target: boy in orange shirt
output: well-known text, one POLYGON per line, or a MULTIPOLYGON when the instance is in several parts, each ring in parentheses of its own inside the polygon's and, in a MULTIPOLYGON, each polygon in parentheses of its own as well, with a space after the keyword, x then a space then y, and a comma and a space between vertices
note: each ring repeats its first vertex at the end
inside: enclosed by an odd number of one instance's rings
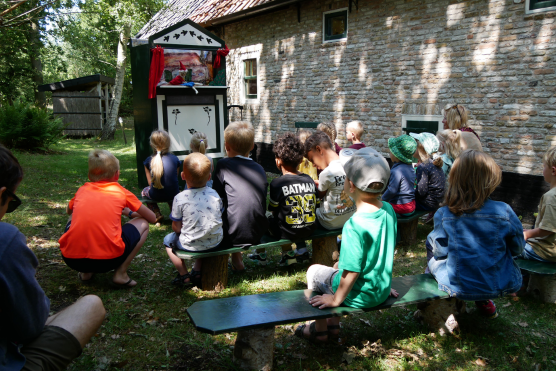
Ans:
POLYGON ((79 272, 78 277, 83 281, 90 281, 94 273, 103 273, 114 270, 113 283, 118 286, 132 287, 138 284, 127 275, 127 268, 147 238, 149 228, 148 223, 155 223, 156 219, 155 214, 141 203, 134 194, 122 187, 118 182, 120 173, 119 168, 119 161, 109 151, 96 149, 90 152, 88 161, 89 169, 88 176, 91 181, 80 187, 70 202, 66 210, 71 217, 59 242, 63 259, 69 267, 79 272), (121 214, 131 217, 131 221, 121 226, 121 214))

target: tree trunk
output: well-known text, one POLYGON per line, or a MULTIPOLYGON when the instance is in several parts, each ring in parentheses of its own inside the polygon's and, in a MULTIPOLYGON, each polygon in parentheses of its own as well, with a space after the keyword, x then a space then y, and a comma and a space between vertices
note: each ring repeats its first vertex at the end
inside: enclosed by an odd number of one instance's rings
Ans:
POLYGON ((531 275, 529 281, 527 292, 537 299, 538 299, 546 303, 556 304, 556 275, 531 275))
POLYGON ((233 354, 234 360, 242 369, 251 370, 257 370, 270 371, 273 367, 273 357, 275 342, 274 336, 275 334, 275 326, 270 328, 256 329, 252 330, 238 331, 233 354))
POLYGON ((337 236, 323 237, 325 238, 314 239, 312 244, 313 248, 312 263, 315 264, 320 264, 332 267, 338 259, 337 236))
POLYGON ((227 286, 228 276, 228 262, 229 254, 225 254, 204 258, 202 260, 201 272, 202 286, 202 290, 207 291, 221 291, 227 286))
POLYGON ((116 129, 116 125, 123 88, 126 67, 127 55, 127 41, 130 37, 131 28, 131 24, 125 24, 120 34, 119 39, 117 53, 117 60, 115 84, 113 88, 112 97, 109 108, 107 121, 103 128, 101 136, 102 140, 113 140, 116 129))
POLYGON ((402 223, 398 223, 399 239, 398 244, 402 246, 407 246, 412 245, 416 243, 416 239, 418 223, 418 217, 410 221, 402 223))
POLYGON ((29 44, 30 45, 29 52, 30 61, 33 72, 32 80, 34 84, 35 106, 42 108, 46 108, 46 97, 45 92, 38 92, 37 86, 43 84, 43 78, 42 65, 40 57, 40 50, 42 46, 40 40, 40 31, 36 20, 31 20, 31 31, 28 38, 29 44))
POLYGON ((415 318, 422 320, 434 331, 438 331, 441 336, 443 336, 449 333, 452 334, 457 330, 459 330, 459 325, 456 317, 466 311, 466 304, 465 302, 455 298, 449 298, 447 299, 440 299, 428 302, 418 304, 418 309, 414 314, 415 318))

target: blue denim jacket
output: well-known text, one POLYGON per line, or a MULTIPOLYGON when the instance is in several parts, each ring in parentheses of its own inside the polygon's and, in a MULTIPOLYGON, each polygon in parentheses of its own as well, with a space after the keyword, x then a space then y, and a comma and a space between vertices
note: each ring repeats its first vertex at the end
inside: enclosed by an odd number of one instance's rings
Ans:
POLYGON ((434 257, 428 263, 430 271, 436 278, 440 290, 447 292, 450 296, 457 297, 463 300, 485 300, 501 296, 518 291, 522 283, 522 275, 511 257, 521 254, 525 244, 522 224, 508 204, 488 199, 482 208, 470 214, 465 214, 458 216, 450 212, 447 206, 440 208, 434 215, 434 230, 429 234, 427 239, 433 248, 434 257))

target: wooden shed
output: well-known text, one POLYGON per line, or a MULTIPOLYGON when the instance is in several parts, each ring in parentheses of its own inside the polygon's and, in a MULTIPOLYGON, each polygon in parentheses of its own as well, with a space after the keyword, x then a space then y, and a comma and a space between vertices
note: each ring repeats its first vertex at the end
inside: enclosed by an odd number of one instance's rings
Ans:
POLYGON ((64 130, 64 134, 70 136, 86 136, 90 135, 95 136, 100 134, 103 126, 107 119, 108 110, 110 98, 110 87, 115 84, 115 79, 99 74, 42 85, 38 87, 38 91, 48 91, 52 92, 53 107, 53 113, 62 118, 64 123, 68 125, 64 130))

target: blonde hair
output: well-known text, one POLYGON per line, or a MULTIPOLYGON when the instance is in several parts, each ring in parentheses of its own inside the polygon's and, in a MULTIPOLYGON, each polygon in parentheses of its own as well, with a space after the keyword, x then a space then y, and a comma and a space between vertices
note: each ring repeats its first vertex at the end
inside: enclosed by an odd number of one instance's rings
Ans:
POLYGON ((454 163, 449 175, 448 183, 448 188, 446 192, 444 205, 448 206, 449 210, 456 215, 461 215, 464 213, 472 213, 481 208, 486 200, 501 182, 502 177, 502 173, 500 168, 491 157, 483 152, 476 150, 464 150, 454 163))
POLYGON ((452 159, 458 158, 461 152, 461 146, 460 142, 461 136, 461 131, 457 130, 443 130, 437 132, 436 136, 439 141, 442 148, 442 152, 452 159))
POLYGON ((462 105, 457 104, 453 105, 448 104, 443 111, 446 117, 447 123, 449 128, 453 130, 459 129, 463 127, 467 127, 468 116, 468 112, 466 108, 462 105))
POLYGON ((253 147, 254 143, 254 139, 255 133, 253 126, 249 122, 245 121, 237 121, 229 124, 224 131, 224 139, 227 144, 235 151, 243 155, 245 155, 249 153, 253 147))
POLYGON ((337 131, 334 124, 328 123, 323 122, 323 123, 318 124, 317 129, 319 131, 321 131, 328 135, 328 136, 331 140, 333 144, 334 143, 337 137, 337 131))
POLYGON ((435 151, 432 155, 427 153, 424 147, 421 142, 417 140, 417 155, 421 162, 424 163, 429 162, 427 161, 432 161, 433 165, 439 168, 443 166, 443 160, 435 151))
POLYGON ((185 179, 190 187, 200 187, 205 186, 209 179, 211 166, 209 159, 203 154, 196 152, 194 152, 185 157, 183 164, 183 172, 185 179))
POLYGON ((552 168, 552 167, 556 166, 556 147, 552 147, 544 154, 543 158, 543 162, 547 164, 548 166, 552 168))
POLYGON ((162 177, 164 173, 164 169, 163 165, 162 156, 169 152, 170 144, 170 139, 169 135, 166 131, 162 130, 156 130, 151 133, 150 140, 150 145, 153 149, 153 155, 151 161, 150 166, 152 177, 153 187, 158 189, 162 189, 164 188, 161 182, 162 177))
POLYGON ((94 182, 112 179, 119 170, 119 160, 110 152, 106 150, 99 149, 95 149, 89 153, 88 160, 88 176, 90 180, 94 182))
POLYGON ((201 132, 195 132, 192 137, 190 141, 190 148, 191 148, 193 152, 198 152, 205 155, 206 149, 208 146, 208 142, 206 134, 201 132))
MULTIPOLYGON (((298 137, 303 146, 303 151, 304 149, 304 142, 305 144, 306 139, 312 135, 312 132, 308 130, 300 130, 298 133, 298 137)), ((310 164, 312 167, 312 163, 305 157, 303 157, 303 159, 300 165, 298 166, 303 166, 308 167, 310 164)))
POLYGON ((363 126, 360 121, 350 121, 346 126, 346 130, 350 129, 349 130, 354 133, 357 140, 360 140, 364 133, 364 129, 363 126))

